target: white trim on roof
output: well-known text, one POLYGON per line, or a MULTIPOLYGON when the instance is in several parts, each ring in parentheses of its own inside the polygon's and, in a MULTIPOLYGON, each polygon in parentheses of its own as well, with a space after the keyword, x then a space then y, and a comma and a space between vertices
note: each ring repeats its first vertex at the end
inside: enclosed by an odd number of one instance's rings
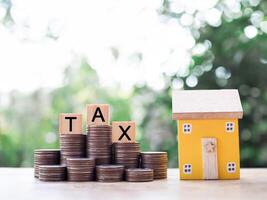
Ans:
POLYGON ((238 90, 234 89, 225 89, 223 90, 177 90, 173 91, 172 98, 172 109, 173 119, 199 119, 204 118, 202 119, 219 118, 243 118, 243 111, 239 95, 238 90))

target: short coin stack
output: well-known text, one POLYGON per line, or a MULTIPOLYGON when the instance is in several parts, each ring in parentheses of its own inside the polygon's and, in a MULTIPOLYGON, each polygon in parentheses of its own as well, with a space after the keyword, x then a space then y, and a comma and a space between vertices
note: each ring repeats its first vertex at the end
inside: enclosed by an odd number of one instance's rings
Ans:
POLYGON ((96 165, 106 164, 110 164, 111 162, 111 151, 112 137, 111 139, 112 134, 112 130, 110 125, 89 125, 87 128, 87 156, 90 157, 95 158, 96 165))
POLYGON ((154 179, 163 179, 167 178, 167 173, 168 157, 166 152, 141 152, 141 167, 144 168, 148 168, 153 169, 154 173, 154 179))
POLYGON ((123 181, 124 171, 124 166, 122 165, 98 165, 100 166, 96 166, 96 180, 102 182, 116 182, 123 181))
POLYGON ((93 181, 95 176, 94 177, 95 171, 95 159, 91 158, 67 158, 68 179, 70 181, 93 181))
POLYGON ((125 172, 125 177, 126 181, 133 182, 144 182, 153 181, 154 177, 153 176, 153 170, 151 169, 131 168, 133 169, 127 169, 125 170, 126 174, 125 172))
POLYGON ((139 143, 114 143, 113 146, 113 162, 120 165, 124 165, 126 169, 127 168, 135 168, 139 167, 140 153, 140 147, 139 143))
POLYGON ((86 157, 86 135, 80 134, 60 134, 60 139, 61 157, 61 164, 67 165, 66 164, 66 158, 74 158, 72 157, 79 158, 86 157))
POLYGON ((42 165, 56 165, 60 164, 60 150, 58 149, 38 149, 34 151, 34 175, 37 179, 39 176, 39 166, 42 165))
POLYGON ((39 166, 39 179, 42 181, 62 181, 66 180, 66 167, 61 165, 43 165, 39 166))

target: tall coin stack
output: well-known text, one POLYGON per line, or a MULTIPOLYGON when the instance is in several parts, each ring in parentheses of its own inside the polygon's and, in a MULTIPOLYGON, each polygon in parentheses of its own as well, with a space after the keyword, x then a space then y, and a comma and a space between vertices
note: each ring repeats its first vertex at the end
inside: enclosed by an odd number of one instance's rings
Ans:
POLYGON ((119 164, 125 166, 125 168, 135 168, 139 167, 140 155, 140 147, 139 143, 113 143, 113 147, 112 151, 113 155, 113 161, 115 164, 119 164))
POLYGON ((95 169, 95 159, 91 158, 67 158, 68 179, 70 181, 93 181, 95 176, 94 177, 95 169))
POLYGON ((167 178, 167 173, 168 157, 166 152, 141 152, 141 167, 144 168, 148 168, 153 169, 154 175, 154 179, 163 179, 167 178))
POLYGON ((87 130, 87 156, 91 158, 95 158, 96 165, 106 164, 110 164, 111 162, 111 157, 112 133, 112 129, 110 125, 88 125, 87 130))
POLYGON ((39 166, 42 165, 58 165, 60 162, 60 150, 58 149, 38 149, 34 151, 34 176, 37 178, 39 178, 39 166))
POLYGON ((67 165, 66 164, 66 158, 79 158, 86 157, 86 135, 80 134, 60 134, 60 140, 61 158, 61 164, 67 165))

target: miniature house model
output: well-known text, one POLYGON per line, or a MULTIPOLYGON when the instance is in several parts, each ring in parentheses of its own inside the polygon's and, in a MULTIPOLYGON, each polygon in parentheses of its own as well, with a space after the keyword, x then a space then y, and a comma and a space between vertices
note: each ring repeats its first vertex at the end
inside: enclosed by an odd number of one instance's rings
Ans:
POLYGON ((239 142, 238 119, 242 119, 243 112, 238 91, 236 90, 230 89, 228 90, 201 90, 173 91, 172 104, 173 119, 177 120, 178 124, 178 146, 179 158, 180 178, 183 179, 240 179, 240 165, 239 142))

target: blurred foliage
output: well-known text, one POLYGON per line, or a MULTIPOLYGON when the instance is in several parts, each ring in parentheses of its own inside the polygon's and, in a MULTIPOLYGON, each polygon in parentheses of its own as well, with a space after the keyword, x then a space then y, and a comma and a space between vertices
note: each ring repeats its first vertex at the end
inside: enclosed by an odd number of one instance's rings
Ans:
POLYGON ((125 94, 121 92, 120 88, 101 88, 99 82, 96 72, 83 59, 79 67, 75 66, 66 67, 65 74, 64 86, 52 90, 40 89, 31 94, 22 94, 16 90, 9 94, 10 102, 2 111, 1 126, 3 129, 0 133, 1 140, 0 153, 0 166, 32 166, 33 162, 33 150, 37 148, 58 148, 59 144, 57 135, 58 121, 58 114, 62 112, 79 112, 85 114, 85 107, 87 103, 109 103, 111 106, 111 112, 112 120, 127 120, 136 119, 139 125, 138 134, 138 140, 141 142, 142 150, 167 150, 174 159, 171 160, 172 166, 177 165, 177 148, 176 141, 172 139, 175 134, 175 130, 170 128, 172 122, 171 117, 170 99, 165 103, 164 93, 160 92, 158 93, 146 87, 136 88, 129 94, 125 94))
MULTIPOLYGON (((142 150, 159 150, 168 151, 170 160, 170 167, 177 166, 177 157, 176 124, 171 118, 171 90, 179 85, 179 89, 205 89, 238 88, 240 93, 244 110, 244 118, 240 123, 241 167, 267 166, 267 58, 266 21, 267 1, 245 0, 236 0, 234 5, 230 6, 224 1, 219 1, 209 10, 221 15, 217 21, 206 21, 201 10, 191 10, 187 11, 182 9, 176 12, 171 6, 174 1, 165 0, 158 14, 171 19, 175 19, 186 29, 191 32, 195 39, 195 45, 191 50, 192 59, 188 71, 183 74, 176 74, 172 76, 163 75, 166 87, 158 92, 144 85, 135 86, 130 93, 123 93, 119 86, 111 88, 100 86, 97 74, 88 64, 85 59, 81 59, 80 66, 68 66, 65 71, 64 86, 50 90, 41 88, 30 94, 23 94, 18 91, 12 91, 9 95, 8 104, 0 108, 0 166, 31 166, 33 161, 32 153, 35 148, 58 148, 57 126, 58 113, 65 112, 80 112, 85 114, 85 104, 90 103, 110 103, 112 108, 112 120, 136 120, 138 125, 138 139, 141 143, 142 150), (182 23, 184 15, 192 17, 192 23, 188 24, 182 23)), ((10 9, 10 1, 2 0, 0 3, 10 9)), ((7 13, 7 18, 3 23, 12 22, 7 13)))
POLYGON ((94 70, 83 59, 79 67, 67 67, 65 71, 65 78, 63 86, 52 90, 40 89, 30 94, 22 94, 16 90, 9 94, 10 103, 1 110, 1 116, 0 149, 0 166, 32 166, 33 162, 33 150, 36 148, 59 148, 57 133, 58 125, 58 114, 62 112, 79 112, 85 114, 85 108, 87 103, 109 103, 112 108, 112 120, 127 120, 131 119, 131 110, 127 95, 118 94, 119 90, 115 88, 111 89, 103 88, 99 87, 99 81, 94 70))
MULTIPOLYGON (((186 83, 183 89, 190 89, 190 85, 197 81, 197 85, 193 89, 211 89, 234 88, 239 89, 240 94, 244 110, 244 117, 240 123, 241 167, 260 167, 267 166, 267 66, 267 28, 267 1, 245 0, 236 1, 219 1, 210 11, 222 14, 217 22, 205 20, 202 12, 197 10, 190 14, 194 20, 190 26, 184 26, 191 31, 195 38, 196 44, 191 53, 192 58, 190 70, 186 76, 182 77, 178 75, 171 77, 172 81, 182 81, 186 83), (227 2, 231 2, 230 6, 227 2)), ((171 11, 170 6, 171 2, 165 0, 162 14, 180 20, 187 12, 176 13, 171 11)))

